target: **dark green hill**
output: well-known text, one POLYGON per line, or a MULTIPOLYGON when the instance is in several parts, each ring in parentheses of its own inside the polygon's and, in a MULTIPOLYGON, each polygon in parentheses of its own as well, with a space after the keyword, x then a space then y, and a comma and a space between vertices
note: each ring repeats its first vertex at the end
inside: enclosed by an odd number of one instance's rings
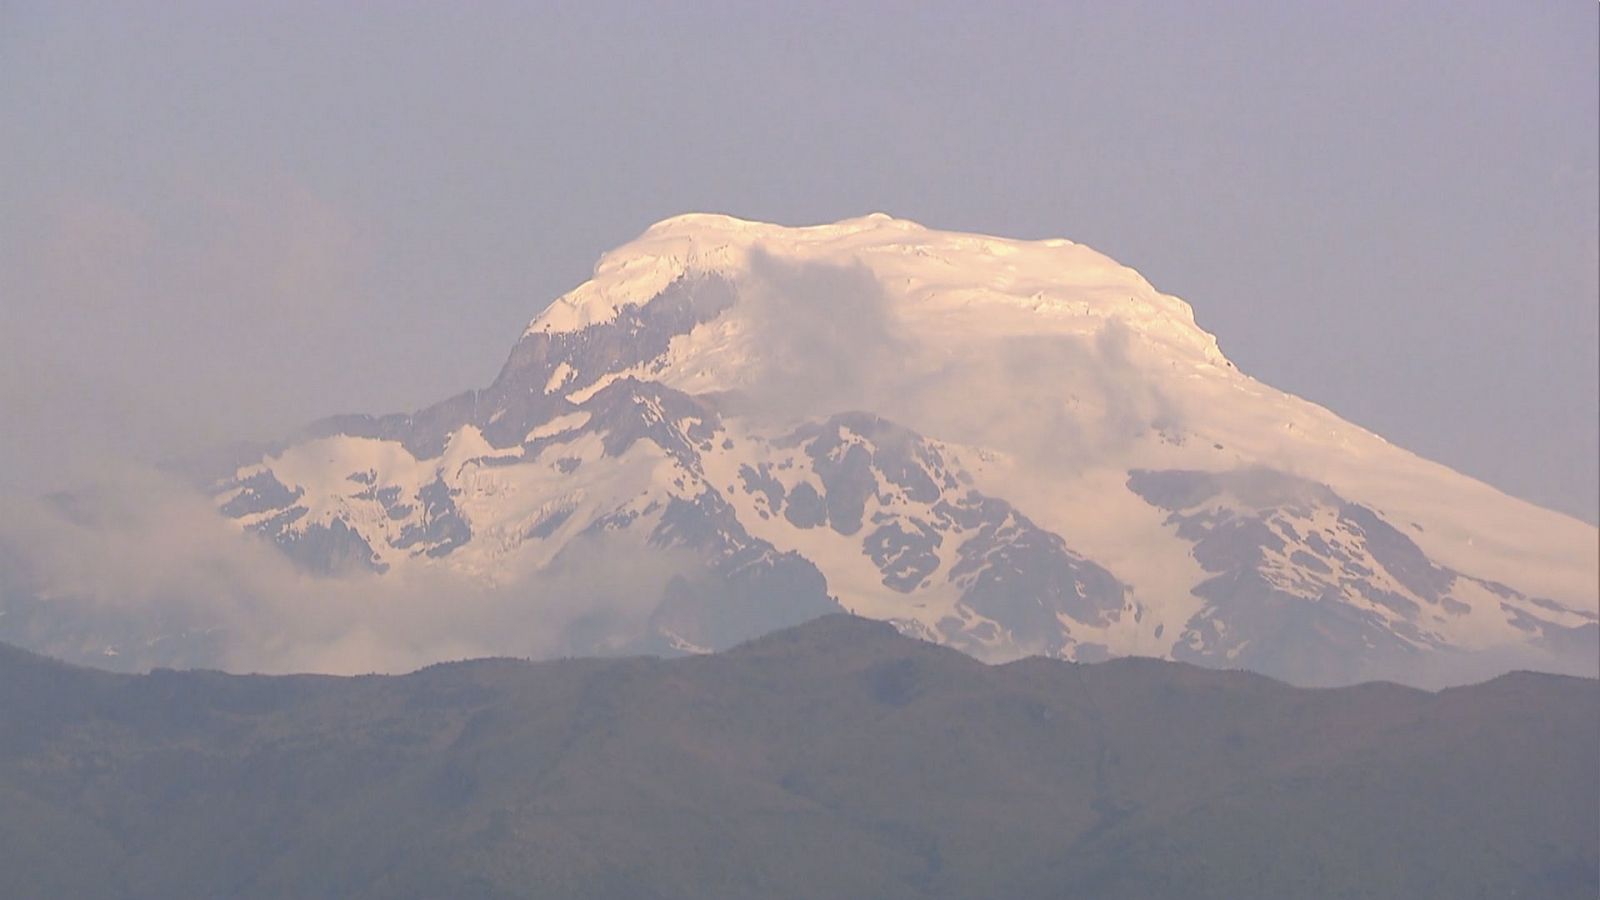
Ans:
POLYGON ((0 646, 0 895, 8 897, 1218 897, 1586 897, 1600 890, 1600 682, 1525 673, 1435 694, 1382 684, 1304 691, 1253 675, 1141 659, 1081 665, 1032 659, 997 668, 900 636, 884 624, 835 615, 705 658, 446 663, 403 677, 251 677, 187 671, 125 676, 80 669, 0 646))

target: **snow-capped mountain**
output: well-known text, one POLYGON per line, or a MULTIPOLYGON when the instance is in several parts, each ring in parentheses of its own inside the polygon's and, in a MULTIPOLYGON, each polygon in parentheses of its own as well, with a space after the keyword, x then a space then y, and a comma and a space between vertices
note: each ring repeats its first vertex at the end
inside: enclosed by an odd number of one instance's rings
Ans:
POLYGON ((266 536, 307 569, 330 573, 356 566, 393 579, 441 568, 487 582, 554 565, 578 547, 599 547, 623 566, 634 552, 669 549, 693 562, 658 585, 647 627, 625 649, 711 650, 842 607, 997 662, 1035 653, 1085 660, 1128 654, 1162 656, 1322 683, 1377 676, 1436 681, 1470 659, 1594 673, 1600 628, 1596 529, 1507 496, 1238 372, 1180 299, 1158 292, 1136 272, 1069 240, 1023 241, 945 232, 880 215, 797 229, 703 214, 668 219, 600 260, 593 278, 534 317, 493 383, 406 415, 337 417, 237 468, 211 486, 217 508, 241 530, 266 536))

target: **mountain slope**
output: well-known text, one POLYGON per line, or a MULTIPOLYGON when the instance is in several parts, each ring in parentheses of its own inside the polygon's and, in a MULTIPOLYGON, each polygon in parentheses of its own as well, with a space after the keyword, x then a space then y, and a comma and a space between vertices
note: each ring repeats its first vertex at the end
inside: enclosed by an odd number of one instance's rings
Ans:
MULTIPOLYGON (((710 650, 841 607, 893 623, 902 630, 997 662, 1036 652, 1084 661, 1131 653, 1250 668, 1302 683, 1335 684, 1381 676, 1429 686, 1486 677, 1512 666, 1595 674, 1600 656, 1600 541, 1593 527, 1505 496, 1238 372, 1181 300, 1159 293, 1135 272, 1068 240, 1021 241, 943 232, 879 215, 795 229, 704 214, 670 218, 600 260, 593 278, 533 319, 492 384, 406 415, 336 417, 232 469, 209 486, 218 510, 241 531, 266 537, 308 570, 332 577, 367 571, 392 584, 438 572, 497 586, 595 554, 617 560, 667 554, 670 573, 636 587, 651 605, 631 632, 567 650, 710 650)), ((183 642, 153 635, 168 650, 144 662, 184 662, 183 642)), ((126 653, 140 642, 102 639, 126 653)))
POLYGON ((993 668, 866 620, 834 615, 712 656, 670 660, 484 661, 436 666, 404 677, 243 677, 204 672, 111 676, 0 649, 0 894, 12 897, 330 896, 973 897, 1593 896, 1597 885, 1600 689, 1594 681, 1521 674, 1434 695, 1382 683, 1332 691, 1302 691, 1252 675, 1139 659, 1084 666, 1036 658, 993 668))

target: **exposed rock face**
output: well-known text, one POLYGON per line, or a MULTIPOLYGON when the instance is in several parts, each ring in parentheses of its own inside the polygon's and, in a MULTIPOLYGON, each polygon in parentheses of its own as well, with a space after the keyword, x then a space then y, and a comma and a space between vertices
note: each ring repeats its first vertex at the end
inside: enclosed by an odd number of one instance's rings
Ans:
POLYGON ((592 386, 606 376, 655 363, 658 374, 664 364, 660 361, 672 339, 719 315, 734 303, 733 287, 724 279, 713 275, 675 281, 645 305, 629 304, 611 321, 572 332, 530 331, 518 342, 494 383, 486 389, 465 392, 413 414, 337 416, 314 424, 307 431, 313 437, 341 435, 396 440, 420 460, 442 455, 450 436, 466 425, 477 427, 493 448, 506 448, 520 444, 530 429, 574 408, 566 394, 592 386))

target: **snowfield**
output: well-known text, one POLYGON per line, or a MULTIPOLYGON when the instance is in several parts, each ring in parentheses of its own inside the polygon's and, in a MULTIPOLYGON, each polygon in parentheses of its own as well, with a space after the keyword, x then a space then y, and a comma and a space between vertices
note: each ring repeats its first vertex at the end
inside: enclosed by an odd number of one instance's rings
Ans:
POLYGON ((1251 668, 1315 684, 1378 676, 1428 683, 1474 675, 1473 653, 1594 675, 1600 625, 1600 546, 1595 527, 1505 495, 1238 371, 1185 304, 1099 252, 1065 240, 1023 241, 939 231, 880 214, 799 229, 698 213, 665 220, 599 260, 593 277, 532 319, 495 383, 409 415, 337 418, 214 485, 215 504, 242 530, 266 535, 307 566, 333 575, 352 565, 387 574, 422 566, 489 581, 552 565, 577 541, 627 540, 694 553, 705 574, 673 579, 638 649, 709 650, 827 608, 845 608, 995 661, 1036 653, 1082 659, 1132 653, 1251 668))

